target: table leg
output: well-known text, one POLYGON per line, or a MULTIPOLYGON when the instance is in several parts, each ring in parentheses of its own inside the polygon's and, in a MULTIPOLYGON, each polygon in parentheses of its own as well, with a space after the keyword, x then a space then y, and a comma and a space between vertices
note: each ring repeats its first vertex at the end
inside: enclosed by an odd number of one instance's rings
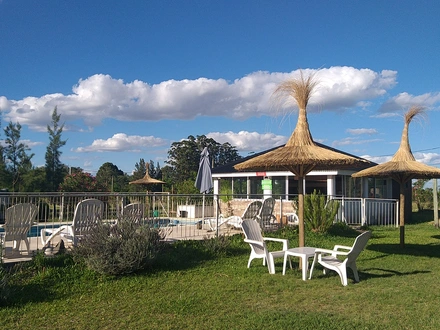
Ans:
POLYGON ((304 256, 301 256, 302 264, 302 277, 303 281, 306 281, 307 276, 308 264, 308 259, 306 255, 302 255, 304 256))

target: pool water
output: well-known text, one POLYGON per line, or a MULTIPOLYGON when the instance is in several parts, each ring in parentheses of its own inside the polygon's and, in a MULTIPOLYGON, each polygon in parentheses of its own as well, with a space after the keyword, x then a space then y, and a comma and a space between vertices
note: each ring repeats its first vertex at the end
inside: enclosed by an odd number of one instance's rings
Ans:
MULTIPOLYGON (((52 229, 60 227, 60 225, 33 225, 27 235, 29 237, 39 237, 40 235, 40 231, 45 228, 47 228, 52 229)), ((0 228, 0 233, 4 233, 4 228, 0 228)))

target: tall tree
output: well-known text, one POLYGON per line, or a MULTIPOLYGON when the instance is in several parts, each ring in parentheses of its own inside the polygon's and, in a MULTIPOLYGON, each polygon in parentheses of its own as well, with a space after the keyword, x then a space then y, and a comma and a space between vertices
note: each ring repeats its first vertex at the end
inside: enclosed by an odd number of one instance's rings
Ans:
POLYGON ((12 190, 15 191, 17 186, 19 188, 20 185, 21 175, 32 169, 32 165, 31 160, 34 154, 26 154, 30 149, 27 145, 20 141, 21 131, 21 126, 18 122, 14 125, 11 121, 4 130, 6 139, 5 140, 6 145, 4 149, 6 158, 9 162, 7 165, 7 167, 10 172, 12 176, 12 190))
MULTIPOLYGON (((9 173, 6 168, 6 161, 4 153, 4 149, 3 145, 0 144, 0 189, 6 189, 12 186, 11 185, 12 180, 9 173)), ((1 108, 0 110, 0 128, 1 126, 1 108)))
POLYGON ((119 192, 127 190, 128 179, 122 170, 121 170, 115 165, 109 162, 106 162, 99 168, 96 177, 97 182, 103 187, 104 187, 106 191, 115 192, 119 192))
MULTIPOLYGON (((200 154, 204 147, 208 148, 210 158, 212 167, 223 165, 241 158, 236 149, 228 143, 221 144, 210 138, 208 138, 204 135, 195 137, 189 135, 187 139, 181 141, 172 143, 169 151, 168 152, 168 160, 165 162, 170 165, 173 171, 167 170, 167 176, 170 175, 173 183, 182 189, 187 189, 185 187, 189 187, 196 177, 199 165, 200 158, 200 154)), ((190 191, 177 191, 180 193, 186 193, 190 191)))
POLYGON ((61 115, 57 113, 57 107, 55 107, 52 116, 51 126, 47 125, 47 130, 49 134, 49 144, 46 151, 45 158, 46 183, 49 191, 54 191, 58 190, 60 184, 67 173, 64 165, 60 162, 60 157, 62 153, 59 149, 66 144, 67 140, 62 140, 61 136, 65 124, 59 125, 61 115))

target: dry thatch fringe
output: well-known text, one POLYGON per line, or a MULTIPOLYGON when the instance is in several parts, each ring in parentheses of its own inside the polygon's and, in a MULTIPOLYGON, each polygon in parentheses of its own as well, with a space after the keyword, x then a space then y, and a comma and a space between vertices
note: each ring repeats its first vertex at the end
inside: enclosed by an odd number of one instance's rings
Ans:
POLYGON ((319 83, 315 78, 315 74, 311 74, 306 78, 305 78, 302 70, 300 70, 300 76, 301 77, 287 80, 279 84, 275 90, 272 95, 276 101, 286 100, 286 97, 292 97, 296 101, 299 108, 306 109, 308 103, 312 95, 315 88, 319 83))
POLYGON ((315 74, 310 74, 306 78, 301 70, 300 73, 300 77, 296 79, 291 79, 283 82, 274 90, 273 96, 278 100, 285 99, 291 96, 296 102, 299 109, 297 125, 293 133, 286 144, 286 146, 291 146, 314 145, 308 124, 306 108, 315 88, 319 83, 315 78, 315 74))
POLYGON ((413 118, 424 113, 424 107, 420 106, 413 106, 404 114, 404 126, 402 134, 400 146, 398 150, 394 156, 393 155, 392 161, 396 161, 415 160, 410 148, 408 130, 409 132, 409 125, 413 118))

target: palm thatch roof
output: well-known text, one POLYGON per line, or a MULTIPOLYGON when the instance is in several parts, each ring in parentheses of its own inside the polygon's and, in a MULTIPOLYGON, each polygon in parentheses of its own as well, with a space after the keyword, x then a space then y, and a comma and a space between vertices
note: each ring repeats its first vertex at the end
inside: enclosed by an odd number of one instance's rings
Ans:
POLYGON ((302 72, 300 79, 295 79, 284 82, 279 85, 274 93, 278 97, 292 96, 296 101, 299 109, 297 124, 287 143, 283 146, 254 158, 238 164, 233 167, 239 171, 248 170, 269 170, 273 171, 284 170, 288 170, 296 175, 301 176, 305 175, 313 170, 340 169, 358 167, 365 168, 373 165, 373 163, 361 158, 329 148, 325 148, 313 141, 308 122, 306 109, 308 102, 317 83, 314 79, 313 74, 304 79, 302 72))
POLYGON ((303 247, 305 242, 304 231, 304 209, 303 180, 307 174, 313 170, 338 169, 349 167, 351 168, 361 166, 367 167, 370 163, 366 160, 341 153, 318 146, 313 140, 309 127, 306 108, 314 90, 318 83, 311 74, 306 79, 301 72, 300 79, 292 79, 284 82, 279 85, 273 93, 279 99, 292 98, 296 101, 299 111, 297 124, 291 136, 285 146, 276 149, 235 165, 234 168, 241 171, 248 170, 264 170, 269 171, 284 170, 288 170, 295 174, 298 178, 298 207, 299 229, 299 246, 303 247))
POLYGON ((399 183, 403 183, 413 179, 425 179, 440 178, 440 169, 426 165, 415 160, 410 147, 408 133, 410 123, 414 117, 423 113, 423 108, 419 106, 414 106, 409 109, 405 115, 405 119, 400 146, 399 148, 390 161, 367 169, 365 169, 352 175, 354 177, 390 177, 399 183))
POLYGON ((144 177, 140 179, 129 182, 129 184, 146 184, 144 185, 151 184, 164 184, 165 182, 150 177, 148 172, 148 168, 147 167, 147 171, 144 177))
POLYGON ((399 148, 390 161, 361 171, 353 174, 352 177, 390 177, 399 183, 400 187, 399 219, 400 235, 400 245, 403 249, 405 245, 404 239, 405 235, 404 227, 405 223, 405 183, 413 179, 422 179, 440 178, 440 169, 426 165, 416 161, 411 151, 408 134, 410 123, 414 117, 423 113, 423 108, 419 106, 414 106, 409 109, 405 115, 404 127, 399 148))

